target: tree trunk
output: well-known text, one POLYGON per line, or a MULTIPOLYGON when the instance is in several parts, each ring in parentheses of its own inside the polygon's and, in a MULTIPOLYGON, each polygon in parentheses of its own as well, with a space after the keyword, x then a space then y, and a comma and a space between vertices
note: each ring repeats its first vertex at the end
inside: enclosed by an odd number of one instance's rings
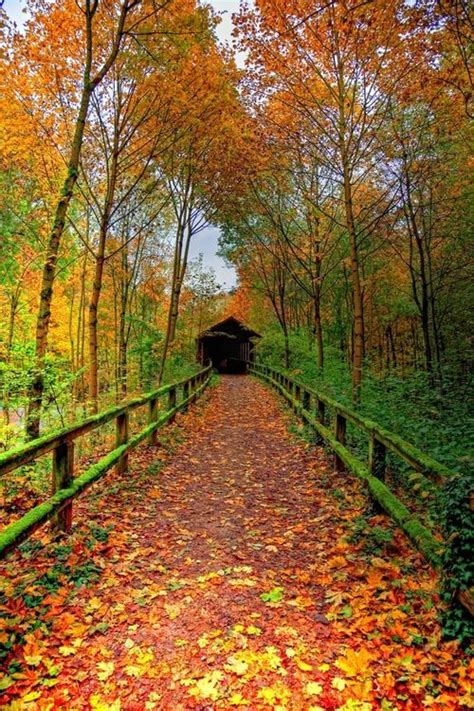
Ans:
POLYGON ((336 32, 336 54, 338 93, 338 134, 341 166, 343 177, 345 221, 349 239, 351 264, 351 276, 353 319, 352 377, 352 401, 354 406, 359 405, 362 379, 362 370, 364 347, 364 330, 363 301, 359 265, 357 235, 353 207, 353 198, 351 178, 351 168, 347 142, 346 134, 348 130, 346 115, 346 91, 344 75, 344 65, 339 51, 338 36, 336 32))
POLYGON ((179 282, 179 277, 182 249, 184 234, 184 226, 180 218, 177 229, 174 256, 170 302, 168 311, 167 328, 164 341, 158 381, 159 386, 162 383, 168 352, 174 341, 176 330, 176 326, 179 308, 180 289, 179 282))
POLYGON ((105 260, 105 241, 106 233, 101 230, 101 234, 99 247, 99 251, 96 257, 96 261, 93 285, 89 306, 88 324, 89 334, 89 396, 91 412, 94 414, 98 412, 98 361, 97 357, 98 349, 98 338, 97 329, 98 317, 97 317, 102 285, 103 272, 105 260))
POLYGON ((322 373, 324 366, 324 352, 323 335, 321 317, 321 290, 320 283, 321 261, 319 251, 316 256, 316 275, 313 284, 313 296, 314 318, 314 323, 316 342, 316 361, 318 369, 322 373))
POLYGON ((26 429, 28 438, 33 439, 39 436, 40 430, 40 417, 44 388, 44 380, 43 376, 44 360, 47 350, 53 291, 57 261, 62 237, 64 231, 67 213, 78 175, 79 161, 83 140, 86 119, 90 102, 91 92, 89 80, 90 65, 89 60, 85 73, 84 85, 79 113, 76 122, 75 132, 66 176, 61 195, 56 207, 54 222, 48 241, 47 254, 43 269, 39 307, 36 326, 36 338, 35 361, 33 379, 30 387, 26 429))
POLYGON ((127 382, 128 374, 127 351, 127 325, 126 321, 128 300, 128 286, 129 282, 128 269, 128 251, 125 243, 122 252, 122 264, 120 286, 120 303, 119 326, 119 351, 118 356, 119 366, 118 370, 119 374, 119 387, 122 398, 125 398, 128 390, 127 382))
POLYGON ((190 222, 192 207, 192 192, 188 198, 186 197, 184 204, 179 217, 175 247, 172 281, 172 285, 170 302, 168 314, 167 329, 163 349, 158 381, 160 385, 163 379, 166 362, 169 351, 175 341, 177 323, 179 314, 179 308, 180 296, 187 266, 192 230, 190 222))
POLYGON ((97 331, 98 317, 98 309, 102 287, 106 244, 110 218, 112 210, 116 187, 119 152, 119 117, 116 113, 115 120, 113 146, 108 175, 108 183, 102 213, 99 234, 99 243, 97 252, 93 287, 89 307, 89 395, 91 410, 94 415, 98 412, 98 335, 97 331))
POLYGON ((43 269, 39 305, 36 326, 36 339, 34 371, 29 391, 29 401, 27 410, 26 431, 28 438, 32 439, 39 436, 41 411, 44 389, 43 371, 48 342, 54 282, 57 262, 68 211, 78 176, 79 164, 90 100, 93 92, 106 75, 115 61, 121 45, 127 14, 136 3, 123 2, 121 8, 114 40, 109 54, 98 73, 91 80, 91 73, 93 54, 93 34, 92 21, 98 6, 97 1, 91 4, 90 0, 86 0, 85 16, 86 20, 86 54, 81 97, 68 164, 67 171, 60 197, 56 205, 53 225, 49 236, 43 269))
POLYGON ((82 398, 84 391, 84 376, 83 372, 84 364, 84 351, 85 335, 84 330, 86 299, 86 283, 88 256, 87 250, 85 250, 81 273, 80 286, 80 292, 78 310, 78 317, 76 335, 76 353, 75 360, 77 369, 81 374, 76 380, 74 386, 75 397, 78 401, 82 398))
POLYGON ((351 262, 351 274, 353 309, 353 338, 352 361, 352 401, 354 406, 359 405, 362 379, 362 370, 364 346, 364 332, 363 305, 359 267, 357 239, 352 201, 352 190, 347 163, 344 160, 344 197, 346 221, 350 244, 351 262))

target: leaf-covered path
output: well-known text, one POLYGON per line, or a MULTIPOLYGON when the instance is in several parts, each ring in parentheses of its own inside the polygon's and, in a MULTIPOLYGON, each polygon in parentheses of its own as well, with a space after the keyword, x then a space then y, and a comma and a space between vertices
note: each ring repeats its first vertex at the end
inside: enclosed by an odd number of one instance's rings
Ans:
POLYGON ((273 394, 251 378, 227 377, 172 428, 168 441, 181 440, 170 455, 165 447, 143 448, 133 455, 129 475, 110 475, 76 506, 78 526, 71 538, 51 545, 46 534, 3 563, 2 645, 6 675, 1 682, 3 707, 15 709, 232 709, 373 709, 468 708, 469 665, 455 644, 441 643, 436 619, 435 576, 397 531, 390 532, 383 516, 370 516, 362 487, 347 475, 337 474, 321 449, 309 447, 287 431, 291 420, 273 394))

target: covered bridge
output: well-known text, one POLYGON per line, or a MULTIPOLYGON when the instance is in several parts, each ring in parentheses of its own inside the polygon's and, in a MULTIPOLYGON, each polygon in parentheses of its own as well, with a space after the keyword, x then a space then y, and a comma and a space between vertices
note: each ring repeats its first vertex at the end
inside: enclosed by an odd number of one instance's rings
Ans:
POLYGON ((253 354, 255 339, 261 338, 259 334, 249 328, 235 317, 231 316, 202 332, 197 338, 198 348, 198 361, 204 365, 210 359, 214 367, 221 373, 242 373, 246 371, 246 362, 253 359, 253 354))

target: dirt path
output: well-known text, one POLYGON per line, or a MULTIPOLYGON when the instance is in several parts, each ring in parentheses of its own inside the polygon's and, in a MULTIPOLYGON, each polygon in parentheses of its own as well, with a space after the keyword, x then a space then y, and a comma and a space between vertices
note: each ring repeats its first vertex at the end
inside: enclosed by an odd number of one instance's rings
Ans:
POLYGON ((170 438, 183 440, 169 457, 163 448, 144 448, 132 457, 132 471, 120 480, 113 474, 77 506, 78 518, 91 524, 79 526, 70 540, 43 547, 33 544, 3 565, 5 601, 1 639, 6 649, 6 681, 1 682, 4 708, 21 709, 250 709, 382 709, 467 708, 468 663, 454 644, 440 644, 432 573, 396 531, 391 536, 383 517, 362 518, 368 505, 360 485, 345 475, 336 475, 321 449, 312 449, 288 433, 288 420, 275 396, 249 377, 227 377, 185 416, 180 417, 170 438))

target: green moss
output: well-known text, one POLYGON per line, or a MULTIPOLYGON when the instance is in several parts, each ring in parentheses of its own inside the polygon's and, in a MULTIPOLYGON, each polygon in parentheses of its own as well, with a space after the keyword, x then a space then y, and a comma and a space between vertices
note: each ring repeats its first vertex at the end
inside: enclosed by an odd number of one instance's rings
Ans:
MULTIPOLYGON (((314 399, 318 399, 335 412, 341 413, 351 422, 368 434, 375 433, 377 437, 387 448, 409 464, 439 485, 456 476, 456 474, 416 447, 399 436, 385 429, 377 423, 326 395, 316 391, 295 379, 291 379, 291 382, 307 391, 314 399)), ((254 371, 258 376, 264 378, 278 389, 291 403, 293 407, 300 407, 300 403, 296 404, 291 394, 282 387, 274 377, 278 373, 283 374, 283 372, 272 368, 271 375, 264 374, 258 371, 254 371)))
POLYGON ((375 477, 368 475, 367 481, 369 490, 374 498, 384 510, 398 525, 406 534, 431 565, 438 569, 441 565, 441 556, 443 548, 442 544, 434 538, 430 531, 419 522, 404 505, 388 488, 385 484, 375 477))
MULTIPOLYGON (((40 526, 59 512, 71 501, 97 481, 128 452, 137 446, 155 430, 165 425, 175 414, 203 392, 211 381, 211 374, 198 389, 183 401, 179 403, 173 408, 161 414, 155 422, 151 423, 138 434, 130 438, 128 442, 118 447, 108 454, 82 474, 75 478, 69 487, 60 490, 46 501, 27 512, 22 518, 6 527, 0 534, 0 557, 4 556, 9 551, 16 547, 40 526)), ((123 407, 113 409, 123 411, 123 407)), ((206 369, 206 374, 210 369, 206 369)))
MULTIPOLYGON (((130 411, 146 404, 152 399, 164 396, 173 388, 181 386, 192 378, 188 378, 166 385, 97 414, 89 417, 79 422, 46 434, 32 441, 0 454, 0 474, 5 473, 30 462, 55 448, 59 441, 67 438, 72 439, 80 434, 85 433, 116 418, 127 409, 130 411)), ((201 372, 208 374, 211 371, 209 366, 201 372)))
MULTIPOLYGON (((367 466, 338 441, 330 430, 319 422, 312 414, 302 408, 300 403, 274 379, 265 375, 264 378, 280 391, 292 406, 298 409, 300 415, 307 423, 313 427, 345 465, 348 470, 359 478, 366 481, 371 495, 383 509, 397 524, 406 534, 415 546, 435 568, 439 568, 441 564, 442 544, 436 540, 429 530, 421 524, 381 480, 371 475, 367 466)), ((347 410, 328 398, 320 398, 328 405, 333 406, 336 411, 345 415, 347 410)), ((365 424, 373 429, 377 426, 369 420, 365 420, 365 424)), ((357 419, 364 420, 357 415, 357 419)), ((427 457, 425 462, 431 458, 427 457)))

